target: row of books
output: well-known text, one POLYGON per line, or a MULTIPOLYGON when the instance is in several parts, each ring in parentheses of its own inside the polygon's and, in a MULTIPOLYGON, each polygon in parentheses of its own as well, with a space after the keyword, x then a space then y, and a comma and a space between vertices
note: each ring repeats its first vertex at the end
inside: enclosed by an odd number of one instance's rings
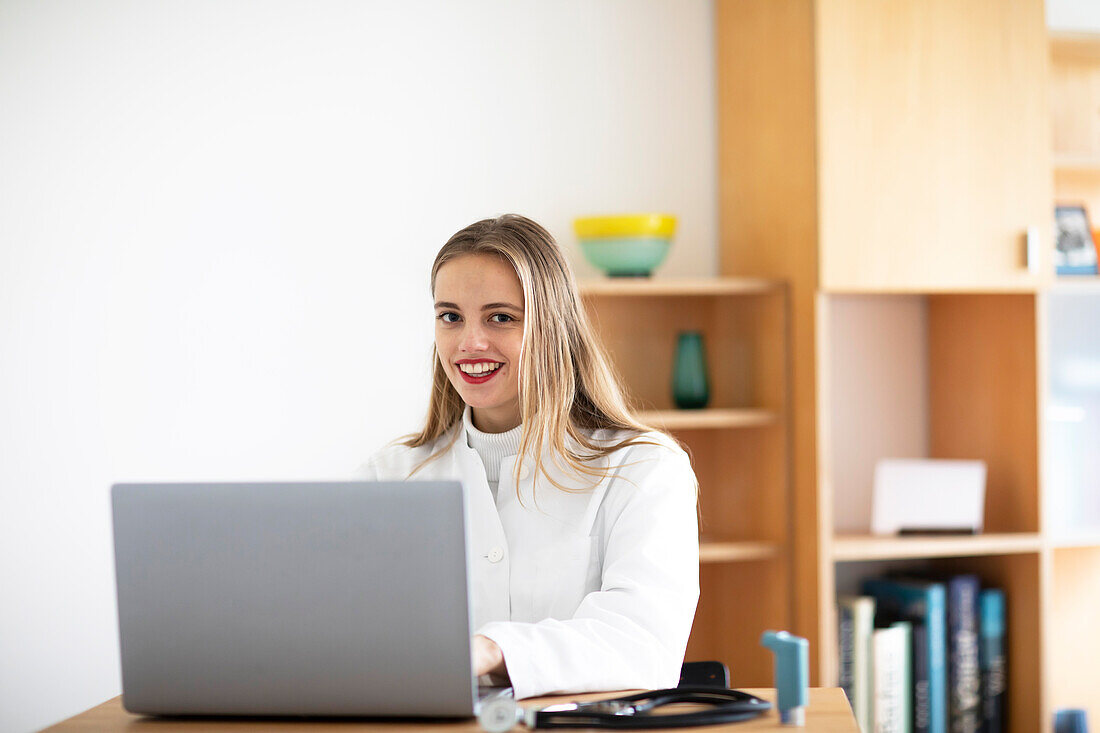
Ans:
POLYGON ((976 575, 959 575, 939 580, 912 578, 877 577, 864 581, 862 595, 838 598, 840 680, 863 733, 999 733, 1003 730, 1006 682, 1005 637, 1005 598, 1002 590, 982 587, 976 575))

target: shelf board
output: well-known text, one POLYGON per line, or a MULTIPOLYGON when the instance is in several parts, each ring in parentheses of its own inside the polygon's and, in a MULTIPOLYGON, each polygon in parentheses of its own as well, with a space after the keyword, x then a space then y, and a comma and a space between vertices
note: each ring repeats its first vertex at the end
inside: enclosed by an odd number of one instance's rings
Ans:
POLYGON ((839 535, 834 537, 832 555, 834 562, 918 558, 959 557, 1026 553, 1039 551, 1042 545, 1041 536, 1037 533, 1004 533, 958 536, 933 536, 889 537, 869 535, 839 535))
POLYGON ((1100 34, 1096 33, 1071 31, 1052 31, 1049 35, 1050 49, 1052 55, 1065 58, 1074 58, 1084 60, 1100 60, 1100 34))
POLYGON ((1069 293, 1100 293, 1100 276, 1092 275, 1064 275, 1056 277, 1049 287, 1045 288, 1046 292, 1069 293))
POLYGON ((750 278, 671 278, 667 279, 637 278, 606 278, 588 279, 578 282, 582 296, 703 296, 726 295, 748 295, 772 292, 782 288, 782 281, 750 278))
POLYGON ((1056 549, 1065 548, 1088 548, 1093 547, 1100 548, 1100 529, 1095 530, 1067 530, 1050 534, 1048 542, 1049 546, 1056 549))
POLYGON ((1053 166, 1056 171, 1091 171, 1100 173, 1100 154, 1084 154, 1062 153, 1055 152, 1052 156, 1052 162, 1053 166))
POLYGON ((718 408, 697 410, 667 410, 641 411, 636 414, 640 421, 667 430, 714 429, 755 427, 774 424, 780 419, 776 412, 760 409, 718 408))
POLYGON ((775 558, 781 553, 778 544, 769 542, 741 541, 733 542, 709 541, 703 540, 700 544, 700 563, 709 563, 751 561, 775 558))

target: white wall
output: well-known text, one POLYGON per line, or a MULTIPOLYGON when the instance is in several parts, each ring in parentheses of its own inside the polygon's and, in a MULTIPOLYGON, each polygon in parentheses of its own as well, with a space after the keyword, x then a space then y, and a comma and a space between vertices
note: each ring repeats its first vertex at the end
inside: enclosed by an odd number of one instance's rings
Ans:
POLYGON ((29 731, 80 711, 120 692, 107 486, 118 479, 344 478, 378 445, 414 427, 425 411, 431 330, 426 273, 435 251, 452 232, 477 219, 513 210, 542 221, 574 252, 570 219, 586 212, 666 210, 680 215, 681 235, 661 276, 716 272, 715 151, 711 9, 708 1, 249 2, 239 0, 0 2, 0 692, 0 731, 29 731))
POLYGON ((1053 29, 1080 32, 1100 32, 1100 3, 1095 0, 1046 0, 1046 14, 1048 26, 1053 29))

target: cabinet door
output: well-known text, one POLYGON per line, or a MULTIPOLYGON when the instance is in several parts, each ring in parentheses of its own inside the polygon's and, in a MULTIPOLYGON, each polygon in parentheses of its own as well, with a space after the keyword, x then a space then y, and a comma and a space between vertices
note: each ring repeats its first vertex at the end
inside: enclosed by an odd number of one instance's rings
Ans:
POLYGON ((816 7, 820 257, 820 286, 829 291, 876 291, 964 289, 1031 289, 1050 274, 1052 230, 1047 38, 1042 0, 820 0, 816 7), (1026 232, 1034 227, 1033 266, 1028 268, 1026 232))

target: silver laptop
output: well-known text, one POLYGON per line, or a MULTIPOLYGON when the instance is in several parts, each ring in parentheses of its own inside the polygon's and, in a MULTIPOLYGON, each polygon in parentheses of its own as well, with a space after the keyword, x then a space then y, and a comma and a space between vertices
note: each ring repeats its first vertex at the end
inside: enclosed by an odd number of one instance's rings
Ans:
POLYGON ((171 715, 469 716, 475 714, 478 689, 472 673, 466 503, 459 482, 321 482, 293 483, 115 484, 112 493, 124 707, 133 713, 171 715))

